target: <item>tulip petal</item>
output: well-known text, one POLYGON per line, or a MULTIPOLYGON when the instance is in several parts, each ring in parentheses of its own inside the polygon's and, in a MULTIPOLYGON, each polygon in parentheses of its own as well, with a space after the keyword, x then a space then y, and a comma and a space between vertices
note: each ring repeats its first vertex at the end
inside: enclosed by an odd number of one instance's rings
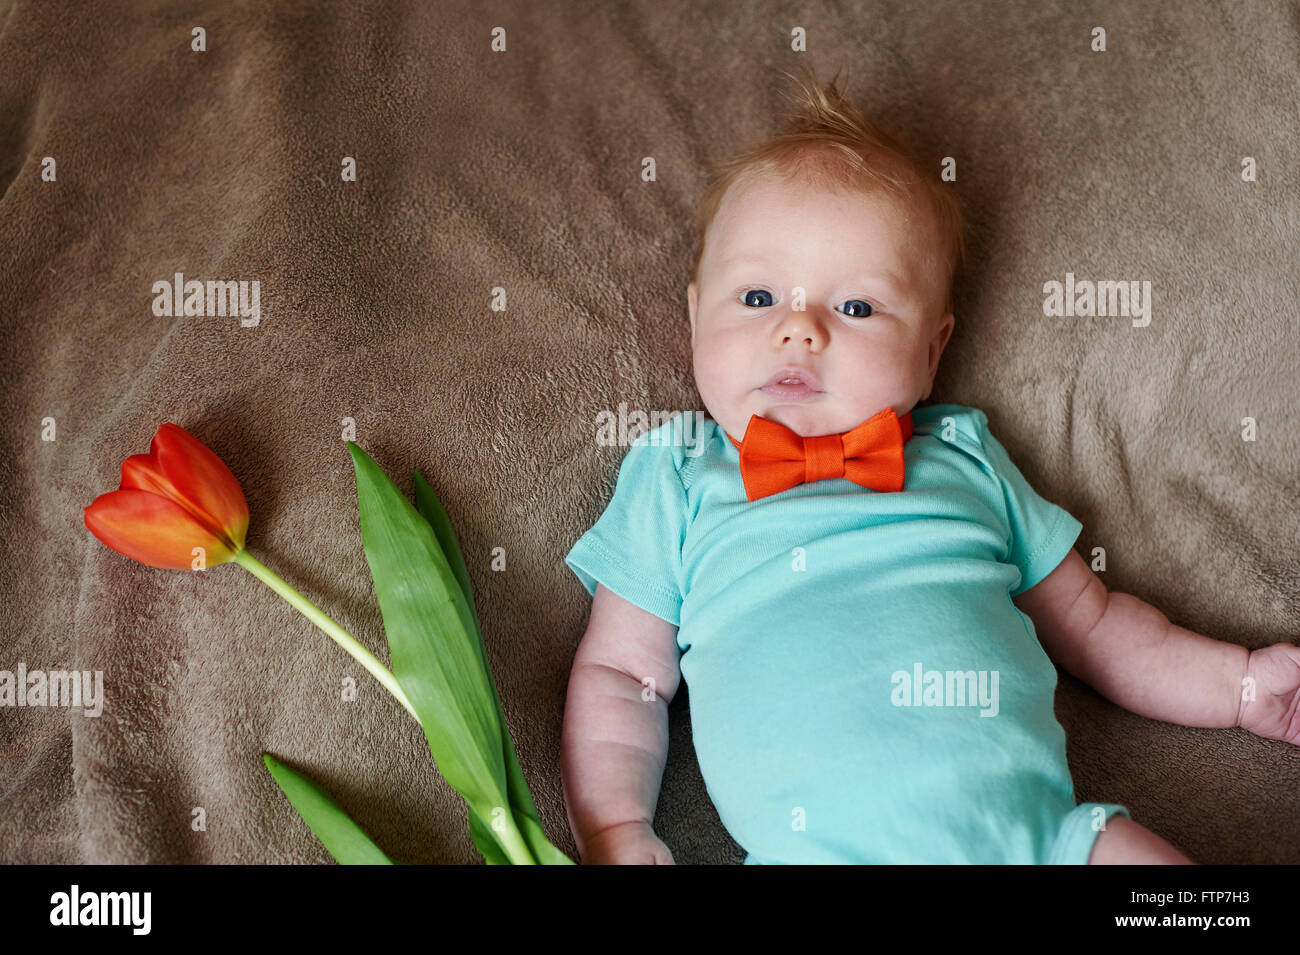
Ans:
POLYGON ((209 567, 231 560, 233 551, 175 502, 156 494, 141 490, 126 489, 101 494, 84 511, 84 521, 89 530, 105 545, 133 559, 154 567, 172 569, 191 569, 194 546, 206 549, 205 563, 209 567))
POLYGON ((121 488, 148 491, 173 501, 223 542, 224 546, 232 552, 244 546, 249 520, 248 505, 237 479, 221 459, 191 434, 173 423, 163 423, 152 440, 149 454, 131 455, 123 462, 121 488))

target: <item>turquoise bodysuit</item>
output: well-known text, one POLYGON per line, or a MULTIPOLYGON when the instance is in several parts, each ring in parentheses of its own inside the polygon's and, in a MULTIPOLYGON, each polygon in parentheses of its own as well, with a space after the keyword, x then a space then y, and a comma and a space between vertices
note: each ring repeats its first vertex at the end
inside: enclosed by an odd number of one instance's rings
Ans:
POLYGON ((746 852, 746 864, 857 863, 1085 863, 1104 819, 1127 808, 1109 803, 1075 804, 1063 729, 1054 716, 1055 667, 1037 640, 1032 622, 1010 599, 1045 578, 1068 554, 1082 526, 1070 513, 1038 496, 1013 464, 977 408, 943 404, 913 408, 913 435, 906 443, 904 490, 880 493, 840 477, 805 483, 753 502, 746 501, 737 449, 712 419, 688 436, 681 415, 642 435, 622 460, 613 497, 599 519, 573 546, 565 561, 593 595, 597 583, 676 626, 681 673, 688 687, 693 741, 706 787, 725 827, 746 852))

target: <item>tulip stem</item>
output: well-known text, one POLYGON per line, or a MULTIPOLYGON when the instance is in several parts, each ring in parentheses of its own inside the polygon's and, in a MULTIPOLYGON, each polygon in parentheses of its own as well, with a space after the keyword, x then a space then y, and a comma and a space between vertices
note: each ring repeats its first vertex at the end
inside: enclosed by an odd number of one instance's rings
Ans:
POLYGON ((239 549, 232 559, 266 584, 327 634, 375 677, 419 723, 419 718, 413 706, 402 690, 394 674, 372 653, 332 619, 271 570, 255 558, 245 549, 239 549))
MULTIPOLYGON (((517 825, 513 812, 508 806, 502 815, 505 824, 504 831, 494 831, 512 865, 534 865, 538 863, 517 825)), ((471 807, 471 813, 476 811, 480 820, 490 827, 493 817, 491 810, 485 811, 471 807)))

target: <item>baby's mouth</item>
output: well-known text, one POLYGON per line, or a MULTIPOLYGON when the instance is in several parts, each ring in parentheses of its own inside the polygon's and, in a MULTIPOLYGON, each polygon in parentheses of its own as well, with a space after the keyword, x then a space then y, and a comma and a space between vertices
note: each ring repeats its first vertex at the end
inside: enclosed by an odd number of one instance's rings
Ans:
POLYGON ((796 401, 808 399, 824 393, 799 379, 787 379, 777 381, 763 386, 760 391, 773 398, 783 401, 796 401))
POLYGON ((816 396, 822 394, 821 383, 813 370, 799 365, 789 365, 778 369, 759 390, 770 398, 782 403, 814 400, 816 396))
POLYGON ((816 393, 822 390, 820 381, 813 370, 800 366, 792 365, 779 368, 760 388, 764 390, 770 387, 792 388, 801 386, 811 392, 816 393))

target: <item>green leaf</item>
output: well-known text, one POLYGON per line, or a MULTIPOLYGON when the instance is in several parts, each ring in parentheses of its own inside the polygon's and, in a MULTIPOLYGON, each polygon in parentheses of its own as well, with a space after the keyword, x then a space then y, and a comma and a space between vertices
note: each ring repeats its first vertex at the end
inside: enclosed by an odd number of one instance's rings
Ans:
MULTIPOLYGON (((495 682, 490 676, 491 672, 480 630, 473 609, 472 589, 466 565, 448 516, 435 492, 418 471, 413 471, 418 510, 433 530, 444 556, 470 606, 476 645, 488 675, 501 732, 501 746, 506 768, 509 804, 516 823, 534 857, 542 864, 577 864, 547 840, 539 816, 516 755, 495 682)), ((484 848, 484 842, 499 847, 488 826, 478 819, 480 832, 475 831, 476 817, 470 812, 471 834, 481 852, 488 858, 489 853, 484 848)))
POLYGON ((514 816, 517 826, 522 833, 526 844, 539 865, 577 865, 574 861, 551 843, 547 838, 535 810, 530 813, 525 813, 515 808, 514 816))
POLYGON ((374 843, 366 834, 317 784, 267 753, 262 753, 264 762, 280 789, 338 863, 352 865, 394 864, 374 843))
POLYGON ((472 612, 476 613, 468 570, 448 516, 439 499, 428 483, 419 472, 413 470, 417 509, 434 531, 442 552, 459 584, 472 612))
POLYGON ((473 613, 431 527, 370 457, 356 443, 348 442, 357 477, 358 503, 363 542, 391 652, 393 672, 416 711, 440 772, 482 819, 491 819, 492 808, 509 806, 507 775, 501 743, 503 733, 495 694, 473 613))

